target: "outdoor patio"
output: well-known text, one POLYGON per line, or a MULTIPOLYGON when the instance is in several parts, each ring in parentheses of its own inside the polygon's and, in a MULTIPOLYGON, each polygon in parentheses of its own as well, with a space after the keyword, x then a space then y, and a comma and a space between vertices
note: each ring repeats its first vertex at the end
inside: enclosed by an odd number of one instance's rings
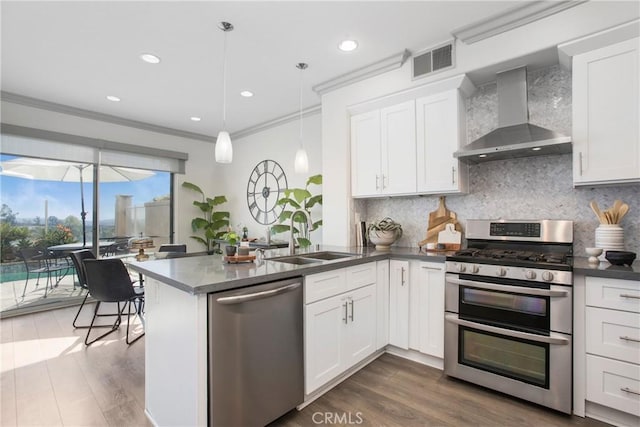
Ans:
POLYGON ((72 267, 69 271, 57 284, 53 282, 54 288, 47 291, 47 297, 44 298, 45 291, 46 275, 40 278, 40 284, 36 286, 37 281, 35 276, 30 277, 28 283, 24 297, 22 295, 25 284, 25 279, 4 282, 0 283, 0 308, 1 316, 4 317, 20 312, 30 312, 35 309, 52 308, 62 307, 74 304, 80 304, 85 295, 86 291, 76 285, 74 290, 74 282, 78 280, 72 267))

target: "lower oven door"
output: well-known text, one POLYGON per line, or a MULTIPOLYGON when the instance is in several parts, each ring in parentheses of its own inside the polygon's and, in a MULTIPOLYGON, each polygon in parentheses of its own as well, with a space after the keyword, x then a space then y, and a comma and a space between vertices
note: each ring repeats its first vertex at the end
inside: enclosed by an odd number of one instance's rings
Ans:
POLYGON ((507 329, 462 319, 455 313, 446 313, 444 363, 445 374, 468 381, 530 401, 570 414, 572 401, 572 350, 571 335, 552 332, 542 335, 507 329))

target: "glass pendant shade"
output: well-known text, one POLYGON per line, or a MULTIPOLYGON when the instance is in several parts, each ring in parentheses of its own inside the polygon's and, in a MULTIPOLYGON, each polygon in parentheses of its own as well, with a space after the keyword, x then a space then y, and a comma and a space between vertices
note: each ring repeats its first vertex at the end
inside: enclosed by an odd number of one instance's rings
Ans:
POLYGON ((224 131, 220 131, 217 137, 215 148, 215 158, 216 162, 221 163, 231 163, 233 155, 233 150, 230 137, 228 132, 224 131))
POLYGON ((306 152, 304 148, 300 147, 297 151, 295 157, 294 165, 294 169, 296 173, 308 173, 308 157, 306 152))

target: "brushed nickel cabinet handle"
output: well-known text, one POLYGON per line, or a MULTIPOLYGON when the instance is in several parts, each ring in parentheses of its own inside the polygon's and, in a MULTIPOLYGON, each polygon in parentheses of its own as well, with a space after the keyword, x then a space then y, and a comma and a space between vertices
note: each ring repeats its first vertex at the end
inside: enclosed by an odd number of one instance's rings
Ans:
POLYGON ((620 388, 621 391, 632 394, 639 395, 640 395, 640 392, 629 389, 631 388, 625 387, 624 388, 620 388))
POLYGON ((452 166, 452 184, 455 184, 455 168, 456 167, 452 166))
POLYGON ((633 338, 626 336, 621 336, 618 338, 625 341, 640 342, 640 340, 638 339, 633 338))
POLYGON ((376 190, 379 190, 379 175, 376 174, 375 178, 376 180, 376 190))
POLYGON ((583 156, 582 152, 579 152, 579 175, 582 176, 583 174, 583 156))
POLYGON ((633 295, 627 294, 620 294, 620 297, 625 298, 636 299, 640 299, 640 296, 633 295))
POLYGON ((351 312, 350 319, 353 323, 354 319, 354 301, 353 301, 350 296, 349 301, 350 306, 351 304, 351 312))
POLYGON ((348 319, 347 305, 346 301, 343 305, 344 309, 344 316, 342 320, 343 320, 346 325, 348 322, 347 317, 348 319))
POLYGON ((403 287, 405 283, 404 274, 405 270, 404 267, 401 267, 401 284, 403 287))

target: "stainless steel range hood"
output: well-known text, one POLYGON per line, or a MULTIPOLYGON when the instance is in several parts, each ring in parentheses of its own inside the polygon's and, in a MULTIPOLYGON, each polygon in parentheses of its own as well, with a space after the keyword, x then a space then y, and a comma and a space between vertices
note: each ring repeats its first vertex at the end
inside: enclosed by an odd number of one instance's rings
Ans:
POLYGON ((453 156, 467 163, 479 163, 485 161, 499 160, 542 155, 570 153, 572 149, 571 144, 571 137, 528 123, 526 67, 522 67, 497 74, 498 114, 498 128, 456 151, 453 156))

